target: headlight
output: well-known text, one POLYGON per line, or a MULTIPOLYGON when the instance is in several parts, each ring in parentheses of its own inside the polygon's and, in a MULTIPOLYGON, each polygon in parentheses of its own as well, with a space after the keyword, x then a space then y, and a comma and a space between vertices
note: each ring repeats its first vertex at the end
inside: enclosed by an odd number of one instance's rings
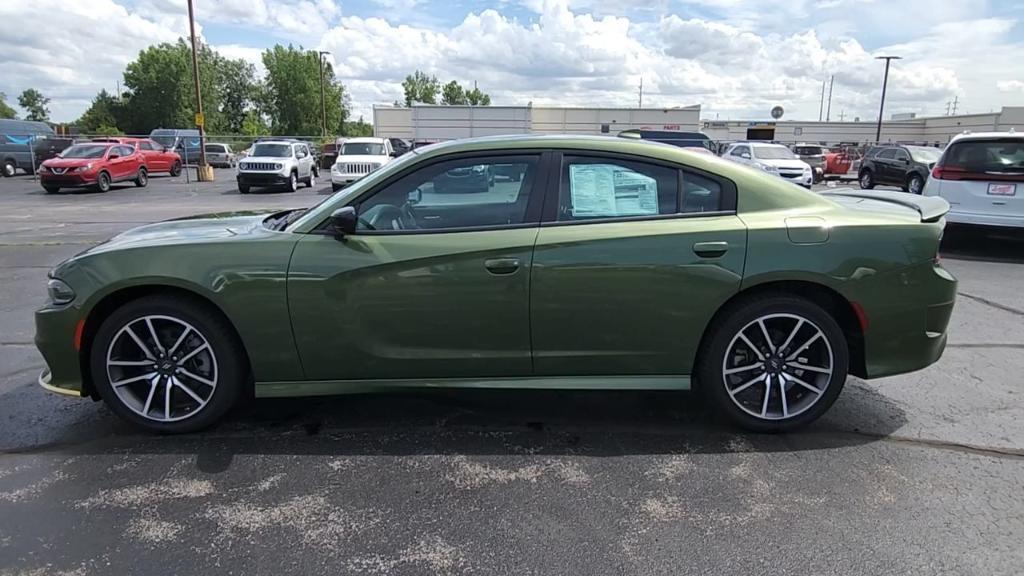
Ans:
POLYGON ((72 288, 60 279, 52 278, 48 280, 47 287, 48 295, 51 301, 56 304, 66 304, 72 302, 75 298, 75 293, 72 288))
POLYGON ((339 165, 338 164, 334 164, 331 168, 332 173, 336 173, 340 174, 341 173, 341 169, 339 165))
POLYGON ((40 173, 48 173, 49 171, 48 167, 44 165, 40 165, 38 168, 37 172, 40 173))
POLYGON ((759 167, 764 171, 771 173, 777 173, 778 171, 777 167, 770 165, 764 164, 760 164, 759 167))
POLYGON ((277 170, 281 170, 283 167, 283 165, 279 163, 275 163, 274 165, 274 169, 277 170))
POLYGON ((93 165, 90 163, 83 166, 78 167, 74 170, 77 172, 86 172, 92 169, 93 165))

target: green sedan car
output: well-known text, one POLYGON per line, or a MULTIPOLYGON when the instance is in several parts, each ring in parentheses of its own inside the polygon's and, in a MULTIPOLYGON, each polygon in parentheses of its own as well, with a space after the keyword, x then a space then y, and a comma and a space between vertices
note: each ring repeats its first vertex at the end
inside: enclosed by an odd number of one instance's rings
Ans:
POLYGON ((37 344, 48 365, 38 380, 49 391, 104 400, 116 414, 156 432, 191 432, 215 423, 248 391, 262 397, 339 394, 419 387, 453 387, 695 390, 741 427, 759 431, 786 430, 821 416, 838 396, 849 374, 871 379, 918 370, 940 359, 955 298, 956 280, 940 266, 937 252, 948 205, 942 200, 891 192, 843 190, 815 194, 763 172, 672 146, 610 137, 517 136, 465 140, 419 148, 311 208, 273 213, 218 214, 152 224, 127 231, 58 265, 50 274, 48 302, 36 314, 37 344), (440 183, 471 171, 496 175, 455 194, 440 183))

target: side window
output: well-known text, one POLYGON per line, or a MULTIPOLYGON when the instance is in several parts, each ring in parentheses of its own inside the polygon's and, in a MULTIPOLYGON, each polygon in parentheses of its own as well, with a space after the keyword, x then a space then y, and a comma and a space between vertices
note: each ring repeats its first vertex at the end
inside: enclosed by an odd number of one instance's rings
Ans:
POLYGON ((682 204, 680 212, 689 213, 714 212, 724 210, 722 187, 720 183, 707 177, 683 171, 683 187, 682 204))
POLYGON ((909 154, 903 149, 894 149, 895 159, 899 161, 905 160, 909 160, 909 154))
POLYGON ((736 146, 731 153, 732 156, 736 156, 738 157, 743 155, 744 153, 749 154, 749 148, 746 146, 736 146))
POLYGON ((540 159, 535 154, 465 158, 439 162, 425 167, 405 176, 381 189, 358 204, 358 229, 364 231, 414 231, 487 227, 515 225, 536 221, 527 219, 527 209, 540 159))
POLYGON ((297 158, 303 158, 304 156, 303 152, 302 147, 301 145, 295 145, 291 148, 293 148, 294 156, 297 158))
POLYGON ((145 151, 149 151, 153 150, 153 148, 150 142, 148 141, 142 141, 139 145, 141 150, 145 151))
POLYGON ((608 218, 652 216, 677 213, 678 191, 678 171, 671 168, 639 162, 607 158, 581 157, 565 156, 563 164, 557 221, 575 221, 608 218))
POLYGON ((876 154, 875 158, 880 159, 889 160, 894 159, 896 149, 888 148, 881 151, 876 154))

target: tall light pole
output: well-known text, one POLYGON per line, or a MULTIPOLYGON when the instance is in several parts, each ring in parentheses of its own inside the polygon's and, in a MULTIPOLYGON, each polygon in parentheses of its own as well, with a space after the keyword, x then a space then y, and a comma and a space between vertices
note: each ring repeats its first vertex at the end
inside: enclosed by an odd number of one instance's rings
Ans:
POLYGON ((331 53, 328 51, 318 51, 318 58, 320 69, 320 83, 321 101, 322 123, 322 137, 327 137, 326 116, 325 96, 324 75, 324 67, 323 56, 331 53))
POLYGON ((885 60, 885 70, 881 98, 880 109, 877 126, 876 135, 876 144, 880 141, 885 99, 887 87, 887 82, 891 60, 895 60, 902 59, 902 57, 896 56, 880 56, 875 59, 885 60))
MULTIPOLYGON (((189 20, 192 52, 192 59, 196 105, 196 122, 200 137, 199 150, 199 161, 198 176, 200 181, 208 181, 212 180, 212 172, 207 165, 205 151, 205 134, 204 127, 205 121, 202 107, 200 81, 198 65, 197 42, 194 17, 193 0, 188 0, 187 4, 189 20)), ((187 151, 187 141, 185 147, 187 151)))

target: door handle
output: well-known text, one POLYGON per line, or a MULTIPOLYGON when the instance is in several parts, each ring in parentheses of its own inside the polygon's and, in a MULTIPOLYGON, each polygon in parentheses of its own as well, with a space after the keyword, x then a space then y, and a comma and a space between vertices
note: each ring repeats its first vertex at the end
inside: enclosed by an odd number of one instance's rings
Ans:
POLYGON ((729 246, 727 242, 721 241, 716 242, 698 242, 693 245, 693 250, 695 254, 703 258, 713 258, 723 256, 728 250, 729 246))
POLYGON ((517 271, 520 266, 520 259, 512 257, 514 258, 500 258, 488 259, 484 261, 484 265, 487 270, 493 274, 498 275, 504 275, 511 274, 517 271))

